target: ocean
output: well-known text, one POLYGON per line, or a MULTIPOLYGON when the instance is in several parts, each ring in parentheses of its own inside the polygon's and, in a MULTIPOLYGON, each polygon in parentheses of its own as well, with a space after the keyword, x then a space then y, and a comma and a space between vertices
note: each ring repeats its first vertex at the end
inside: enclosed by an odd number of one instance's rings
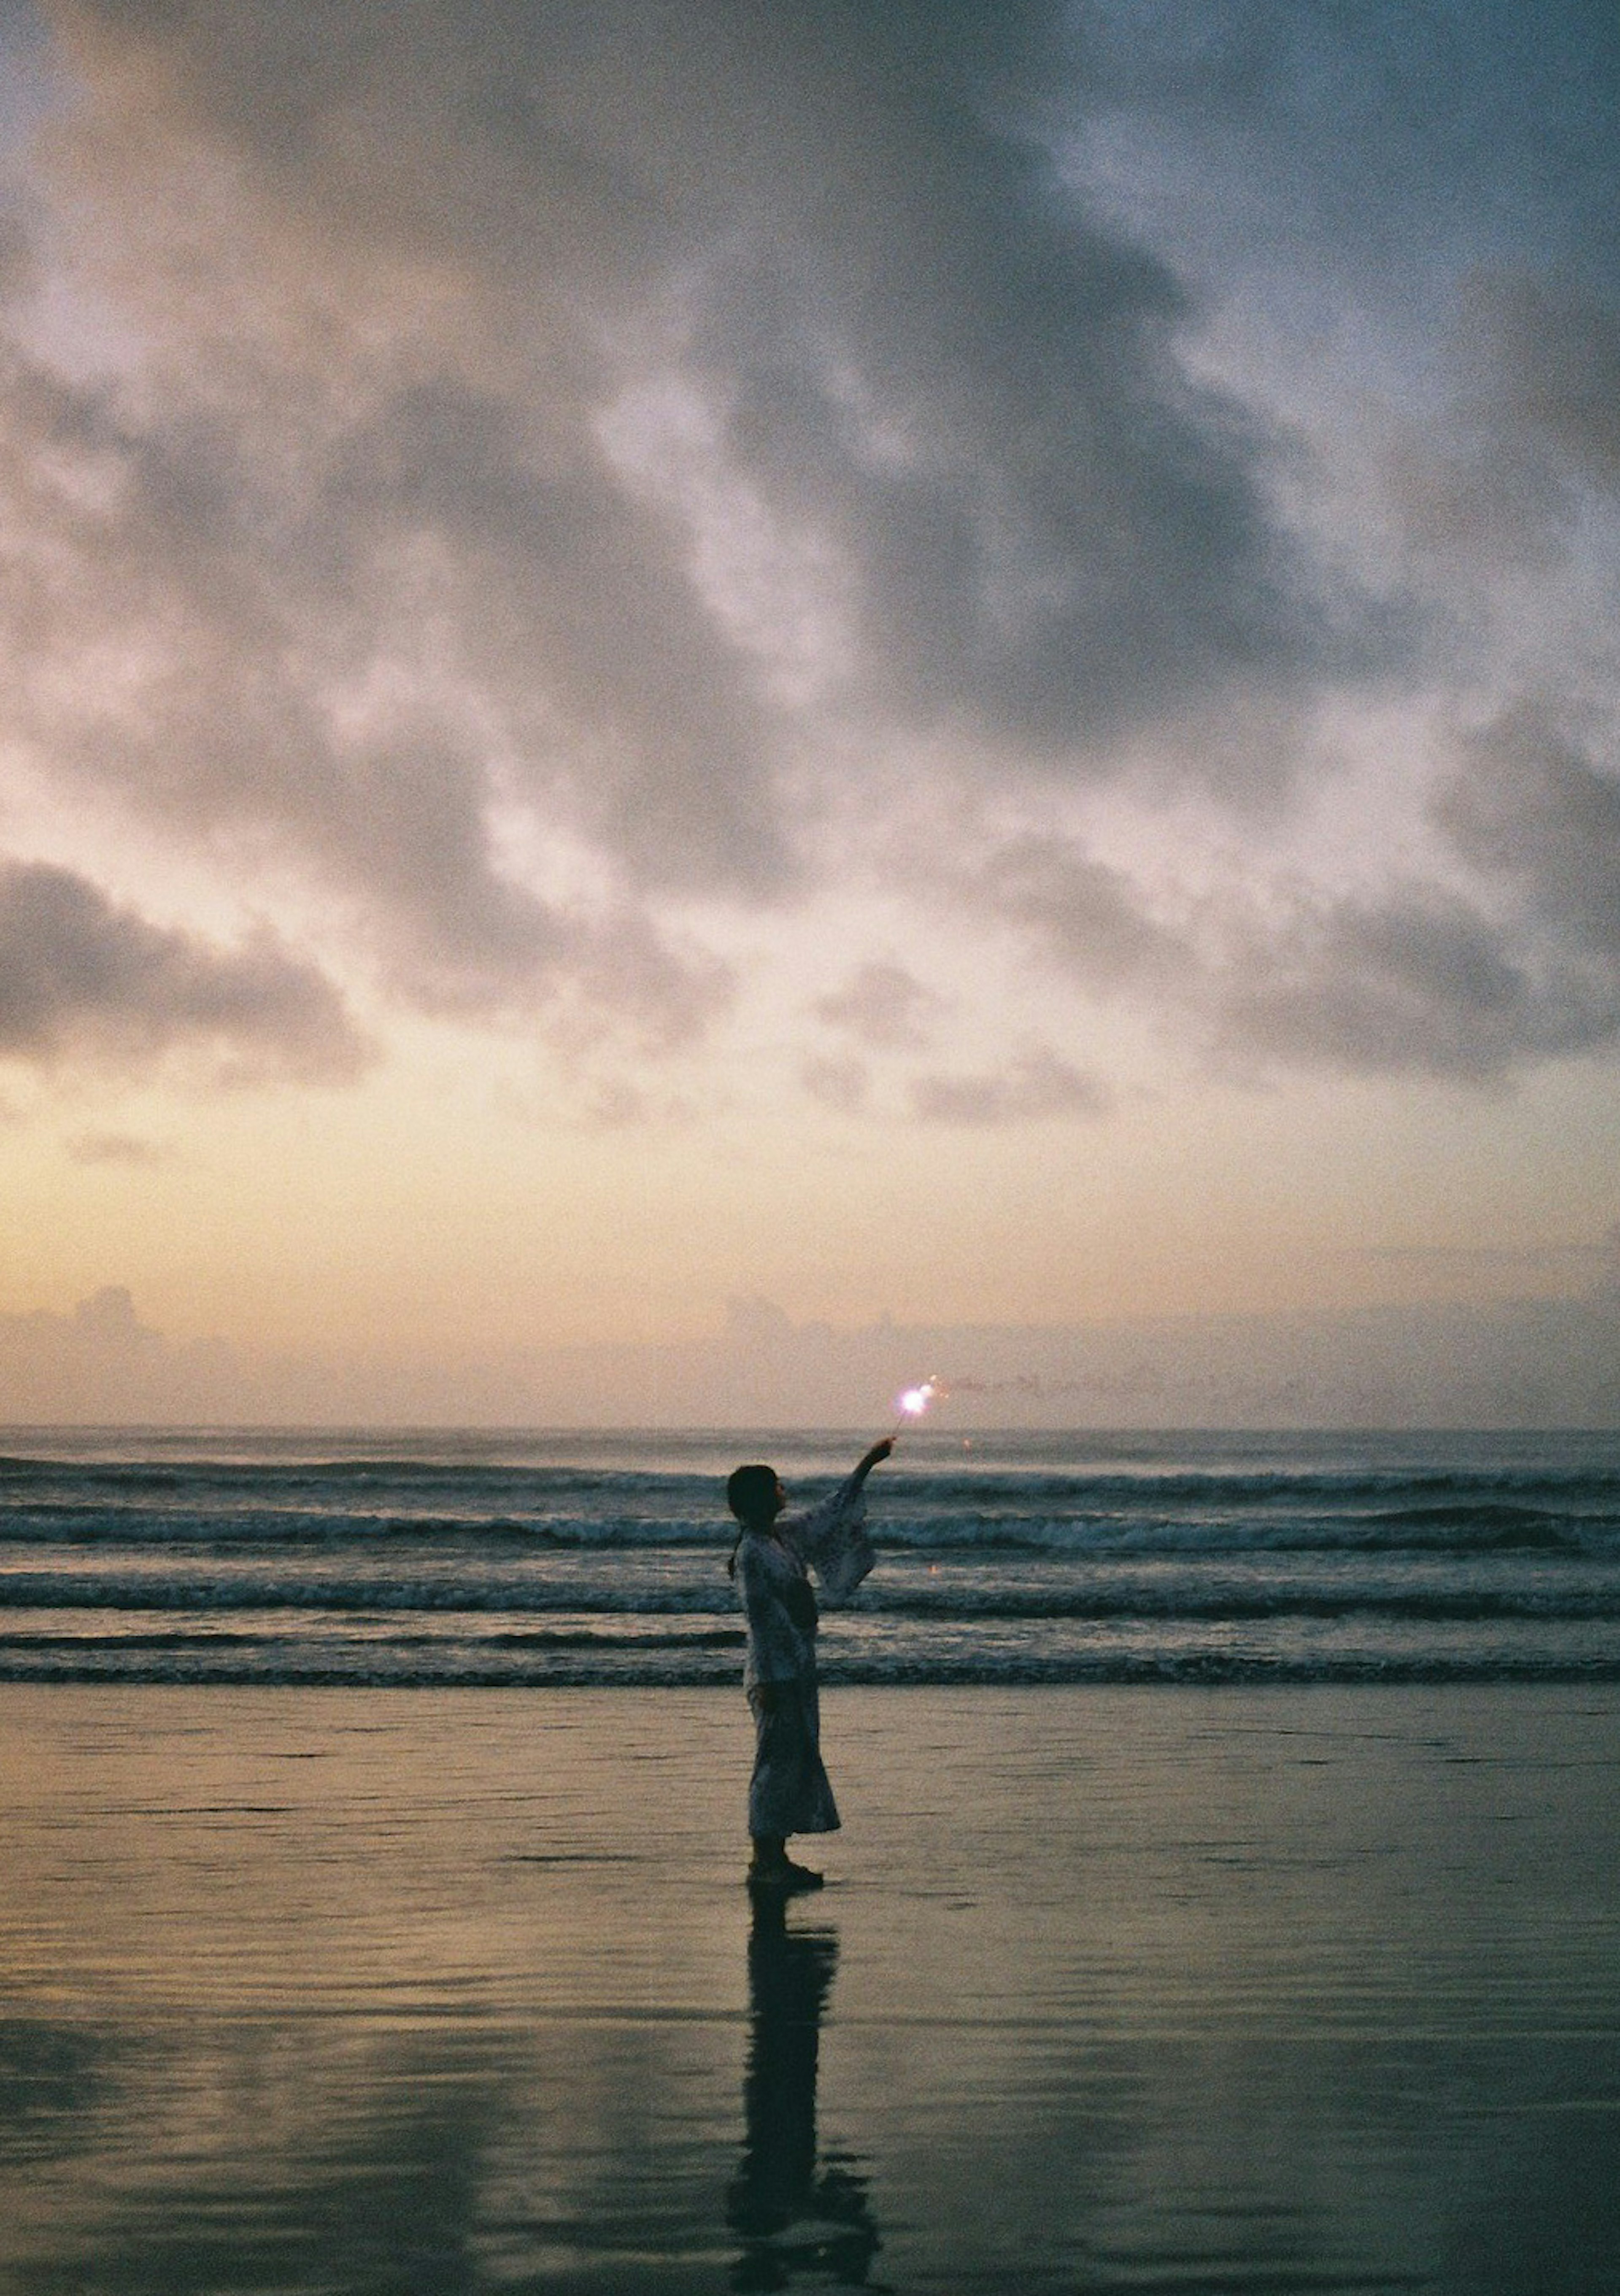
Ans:
MULTIPOLYGON (((424 1686, 693 1686, 736 1681, 744 1657, 722 1488, 730 1466, 757 1457, 777 1465, 796 1504, 810 1504, 847 1471, 865 1438, 834 1434, 12 1430, 0 1431, 0 1681, 424 1686)), ((881 1562, 851 1606, 823 1612, 821 1676, 831 1685, 1182 1682, 1408 1683, 1620 1680, 1620 1433, 957 1434, 934 1425, 909 1434, 870 1484, 870 1521, 881 1562)))

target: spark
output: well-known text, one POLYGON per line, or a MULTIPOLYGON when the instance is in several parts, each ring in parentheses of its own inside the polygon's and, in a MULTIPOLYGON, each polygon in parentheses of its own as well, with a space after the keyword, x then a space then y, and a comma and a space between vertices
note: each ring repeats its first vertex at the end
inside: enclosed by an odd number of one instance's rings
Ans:
POLYGON ((898 1437, 908 1423, 919 1421, 942 1390, 938 1376, 932 1376, 921 1383, 907 1390, 897 1398, 899 1415, 896 1421, 892 1439, 898 1437))

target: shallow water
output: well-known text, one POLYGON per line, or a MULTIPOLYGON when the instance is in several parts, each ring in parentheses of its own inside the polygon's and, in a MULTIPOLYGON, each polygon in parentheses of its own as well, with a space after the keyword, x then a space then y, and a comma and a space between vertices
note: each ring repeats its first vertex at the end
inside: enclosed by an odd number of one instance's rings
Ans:
POLYGON ((0 2285, 12 2292, 724 2290, 866 2284, 900 2290, 1613 2292, 1620 2282, 1620 1695, 1606 1686, 830 1690, 824 1730, 848 1830, 825 1847, 833 1887, 751 1935, 736 1837, 748 1732, 737 1696, 701 1691, 368 1692, 6 1685, 0 1705, 0 2285))

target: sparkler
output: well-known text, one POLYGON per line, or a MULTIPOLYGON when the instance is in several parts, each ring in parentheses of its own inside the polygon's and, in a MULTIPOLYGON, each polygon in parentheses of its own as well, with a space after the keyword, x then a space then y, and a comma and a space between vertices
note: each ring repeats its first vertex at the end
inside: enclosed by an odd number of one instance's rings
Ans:
POLYGON ((899 1414, 890 1440, 897 1440, 908 1423, 919 1421, 942 1390, 937 1376, 932 1376, 921 1383, 904 1391, 898 1398, 899 1414))

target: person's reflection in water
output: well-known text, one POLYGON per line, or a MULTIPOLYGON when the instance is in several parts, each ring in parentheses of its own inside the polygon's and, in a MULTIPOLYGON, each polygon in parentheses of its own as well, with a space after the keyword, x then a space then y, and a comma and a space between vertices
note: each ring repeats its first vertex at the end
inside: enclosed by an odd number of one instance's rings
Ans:
POLYGON ((744 2095, 745 2129, 743 2159, 728 2195, 728 2224, 743 2237, 744 2250, 732 2268, 733 2286, 742 2292, 780 2290, 797 2275, 810 2274, 849 2286, 867 2286, 869 2264, 880 2243, 869 2213, 865 2180, 845 2159, 818 2167, 817 2089, 820 2021, 836 1965, 837 1939, 831 1930, 789 1928, 783 1898, 761 1896, 754 1909, 748 1951, 751 2030, 744 2095))

